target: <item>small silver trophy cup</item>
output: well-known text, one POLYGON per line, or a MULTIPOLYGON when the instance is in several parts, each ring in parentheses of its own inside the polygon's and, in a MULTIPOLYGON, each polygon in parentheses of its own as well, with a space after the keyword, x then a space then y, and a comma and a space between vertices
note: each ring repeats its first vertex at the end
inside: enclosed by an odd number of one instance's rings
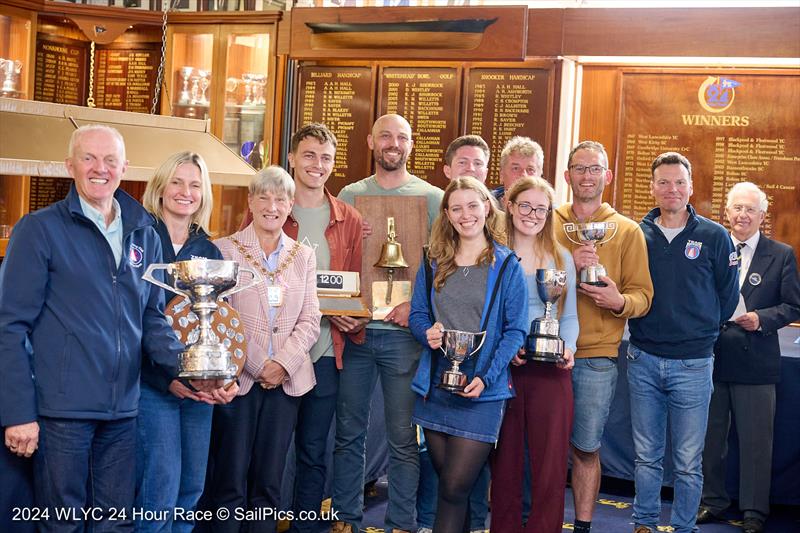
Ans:
POLYGON ((194 68, 190 66, 183 66, 180 68, 180 72, 182 79, 182 88, 179 97, 178 104, 183 105, 187 105, 192 103, 192 94, 190 93, 189 86, 190 77, 194 70, 194 68))
POLYGON ((480 350, 485 340, 485 332, 475 333, 456 330, 442 330, 443 336, 441 349, 452 364, 451 368, 442 373, 441 380, 439 387, 451 392, 460 392, 464 390, 467 384, 467 376, 459 370, 459 365, 480 350))
POLYGON ((19 96, 17 89, 17 82, 23 66, 21 61, 8 59, 0 58, 0 73, 3 77, 2 89, 0 91, 0 96, 15 98, 19 96))
POLYGON ((191 309, 197 317, 200 325, 199 336, 196 342, 187 344, 187 348, 181 353, 178 363, 178 377, 192 379, 226 379, 236 376, 236 367, 231 358, 231 354, 212 330, 211 319, 218 306, 217 300, 253 286, 263 281, 263 277, 253 270, 239 266, 237 262, 224 260, 194 259, 167 264, 150 264, 142 279, 185 297, 191 302, 191 309), (152 275, 155 270, 166 270, 172 277, 172 285, 161 282, 152 275), (253 277, 247 282, 238 283, 240 271, 248 273, 253 277))
MULTIPOLYGON (((563 224, 564 233, 570 241, 580 246, 589 242, 594 248, 609 241, 616 235, 618 225, 614 222, 592 222, 579 224, 569 223, 563 224), (575 232, 577 240, 573 239, 569 234, 575 232), (615 230, 607 239, 607 235, 610 230, 615 230)), ((579 282, 602 287, 608 285, 604 282, 600 281, 599 277, 607 275, 606 270, 600 263, 587 266, 580 271, 579 282)))
POLYGON ((557 302, 563 291, 567 280, 567 271, 552 269, 536 269, 537 294, 545 305, 545 315, 533 320, 531 324, 531 331, 525 342, 525 355, 526 359, 546 362, 557 363, 563 360, 564 352, 564 342, 559 336, 559 323, 557 319, 552 318, 552 305, 557 302))

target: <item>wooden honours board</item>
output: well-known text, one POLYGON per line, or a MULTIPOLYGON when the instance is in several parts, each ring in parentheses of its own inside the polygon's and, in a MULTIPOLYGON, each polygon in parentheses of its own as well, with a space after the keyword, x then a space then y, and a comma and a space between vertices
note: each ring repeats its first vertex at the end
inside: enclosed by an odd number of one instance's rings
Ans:
POLYGON ((412 286, 422 259, 422 247, 427 242, 428 228, 427 202, 424 196, 356 196, 355 207, 372 228, 372 233, 363 240, 362 251, 361 285, 362 295, 368 304, 372 301, 372 282, 377 281, 385 281, 389 278, 387 269, 372 266, 379 260, 383 244, 387 242, 388 230, 387 217, 395 217, 396 241, 400 243, 403 256, 409 267, 395 269, 393 280, 398 281, 410 281, 412 286))
POLYGON ((410 172, 434 185, 444 188, 448 182, 443 172, 445 150, 450 142, 458 136, 458 108, 460 85, 460 74, 458 69, 445 67, 382 67, 381 72, 379 90, 379 115, 390 113, 400 114, 407 119, 412 128, 414 144, 407 166, 410 172))
POLYGON ((700 214, 728 226, 724 211, 727 191, 737 182, 748 181, 756 183, 768 196, 770 203, 769 212, 762 228, 767 235, 792 245, 796 253, 800 253, 800 220, 797 216, 800 199, 800 80, 800 73, 793 71, 781 74, 752 71, 673 71, 658 73, 623 72, 622 81, 620 128, 613 200, 616 210, 638 221, 655 205, 649 191, 651 162, 659 153, 674 150, 686 156, 692 164, 694 193, 690 201, 700 214))
POLYGON ((295 131, 305 124, 312 122, 323 122, 336 136, 338 145, 333 172, 327 184, 328 189, 334 194, 347 184, 369 176, 370 170, 371 154, 367 147, 367 136, 370 132, 372 121, 371 100, 372 76, 370 67, 325 67, 304 65, 299 68, 299 83, 298 114, 295 131))
POLYGON ((134 49, 130 44, 97 46, 95 56, 94 95, 96 105, 101 108, 146 113, 150 112, 155 89, 156 77, 160 56, 160 47, 158 43, 138 43, 134 49))
POLYGON ((83 41, 39 33, 37 36, 35 69, 34 74, 34 100, 39 101, 78 105, 84 105, 86 100, 88 43, 83 41))
POLYGON ((465 112, 466 133, 480 135, 490 146, 491 154, 487 184, 491 187, 500 186, 499 175, 500 152, 508 140, 517 135, 528 136, 543 147, 545 154, 549 153, 547 138, 548 113, 552 112, 548 100, 550 81, 550 71, 546 69, 473 68, 468 70, 463 108, 465 112))

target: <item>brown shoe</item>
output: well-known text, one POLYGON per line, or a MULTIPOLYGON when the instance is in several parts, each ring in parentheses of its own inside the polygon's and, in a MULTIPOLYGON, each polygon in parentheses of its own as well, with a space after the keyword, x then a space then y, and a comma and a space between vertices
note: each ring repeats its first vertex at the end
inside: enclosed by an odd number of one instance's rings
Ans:
POLYGON ((653 533, 652 529, 646 526, 642 525, 637 525, 636 527, 635 525, 634 533, 653 533))
POLYGON ((342 521, 335 521, 332 525, 330 533, 353 533, 352 525, 346 523, 342 521))

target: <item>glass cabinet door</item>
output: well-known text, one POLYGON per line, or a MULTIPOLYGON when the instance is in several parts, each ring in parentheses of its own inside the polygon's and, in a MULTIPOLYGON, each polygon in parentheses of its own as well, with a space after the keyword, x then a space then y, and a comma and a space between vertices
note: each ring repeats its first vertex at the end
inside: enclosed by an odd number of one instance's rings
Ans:
POLYGON ((265 144, 265 127, 267 103, 271 99, 270 45, 270 33, 237 32, 233 31, 222 37, 226 46, 225 99, 222 138, 226 145, 257 169, 261 167, 268 156, 269 151, 265 144))
POLYGON ((2 10, 0 14, 0 97, 24 99, 28 98, 27 87, 31 70, 31 66, 28 62, 30 58, 31 34, 31 20, 22 16, 15 16, 12 11, 2 10))
POLYGON ((213 99, 212 82, 213 77, 220 74, 213 72, 214 32, 198 32, 177 30, 172 35, 172 40, 170 98, 172 116, 201 119, 210 119, 210 111, 213 99))

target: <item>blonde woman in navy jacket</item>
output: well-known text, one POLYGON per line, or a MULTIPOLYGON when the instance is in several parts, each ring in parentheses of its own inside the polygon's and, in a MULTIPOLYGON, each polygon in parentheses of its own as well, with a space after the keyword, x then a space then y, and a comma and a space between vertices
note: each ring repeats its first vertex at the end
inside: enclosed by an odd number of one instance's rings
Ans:
POLYGON ((503 220, 484 185, 474 178, 465 177, 452 180, 445 191, 439 215, 433 225, 427 263, 421 266, 417 276, 409 321, 412 334, 425 347, 411 388, 418 394, 412 421, 423 428, 431 457, 439 478, 439 489, 434 531, 444 533, 461 531, 468 514, 468 499, 470 491, 498 436, 506 401, 513 393, 508 364, 523 343, 527 324, 527 286, 517 258, 504 244, 503 220), (485 340, 480 352, 460 366, 469 379, 463 393, 450 393, 436 386, 440 381, 442 372, 450 367, 441 350, 443 329, 455 329, 474 332, 485 331, 485 340))

